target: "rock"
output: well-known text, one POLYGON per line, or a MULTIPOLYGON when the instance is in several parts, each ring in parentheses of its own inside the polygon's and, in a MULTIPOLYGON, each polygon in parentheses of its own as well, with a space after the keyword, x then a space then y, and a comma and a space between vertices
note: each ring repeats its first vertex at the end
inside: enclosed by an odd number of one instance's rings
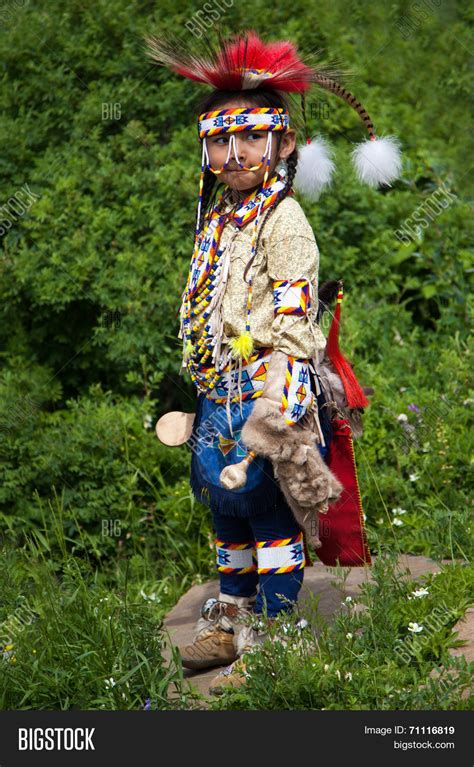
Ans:
MULTIPOLYGON (((311 594, 319 597, 317 612, 309 617, 317 632, 318 623, 322 622, 331 623, 347 595, 355 598, 359 595, 361 585, 372 578, 371 566, 339 568, 326 567, 318 560, 314 565, 305 569, 304 581, 300 594, 299 603, 307 614, 311 594), (341 573, 348 571, 346 581, 341 581, 341 573)), ((169 642, 175 645, 184 645, 192 640, 195 624, 200 612, 201 605, 208 597, 218 597, 220 582, 216 579, 194 587, 182 596, 176 605, 165 618, 164 625, 169 635, 169 642)), ((445 559, 440 564, 424 556, 399 555, 398 564, 401 578, 419 578, 428 573, 440 571, 442 563, 450 561, 445 559)), ((194 688, 203 695, 207 695, 210 681, 219 672, 219 666, 205 671, 198 672, 184 669, 183 673, 188 689, 194 688)), ((165 659, 171 661, 171 651, 169 645, 164 652, 165 659)), ((355 609, 364 609, 364 605, 356 605, 355 609)), ((200 706, 205 707, 205 700, 200 706)))

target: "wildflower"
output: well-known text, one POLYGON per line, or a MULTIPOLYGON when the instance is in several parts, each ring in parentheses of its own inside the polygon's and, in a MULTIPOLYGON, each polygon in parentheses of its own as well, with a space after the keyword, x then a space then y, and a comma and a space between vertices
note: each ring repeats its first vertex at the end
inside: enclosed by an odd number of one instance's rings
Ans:
POLYGON ((346 672, 345 677, 348 681, 351 681, 352 679, 352 673, 350 672, 346 672))
POLYGON ((6 652, 10 652, 13 649, 14 645, 15 644, 8 644, 6 645, 5 645, 4 649, 6 652))
POLYGON ((143 425, 145 429, 151 429, 153 425, 153 420, 151 415, 146 415, 144 421, 143 420, 143 425))
POLYGON ((363 511, 363 515, 364 523, 367 519, 367 517, 365 513, 363 511))
POLYGON ((409 406, 408 404, 408 409, 412 411, 413 412, 419 413, 420 411, 420 409, 416 404, 412 403, 409 406))
POLYGON ((104 681, 106 689, 109 689, 114 687, 116 683, 114 679, 112 677, 108 679, 107 679, 104 681))
POLYGON ((395 515, 402 515, 406 513, 406 510, 400 507, 397 507, 392 509, 392 513, 395 515))
POLYGON ((412 482, 414 482, 418 480, 419 478, 419 474, 413 473, 412 472, 409 476, 409 480, 412 482))
POLYGON ((406 414, 402 413, 397 416, 397 421, 400 423, 404 423, 408 421, 408 418, 406 414))
POLYGON ((425 588, 421 588, 412 592, 411 592, 413 596, 418 597, 416 598, 423 597, 429 594, 429 591, 425 588))
POLYGON ((424 627, 416 622, 410 622, 408 625, 408 630, 413 633, 418 633, 422 631, 424 627))
POLYGON ((329 664, 326 663, 324 666, 324 672, 326 672, 327 673, 329 669, 329 664))
POLYGON ((336 669, 336 672, 335 672, 339 680, 341 680, 341 674, 339 670, 340 669, 336 669))
POLYGON ((154 592, 149 595, 146 594, 142 588, 140 591, 140 596, 147 601, 158 603, 162 600, 156 595, 156 592, 154 592))
POLYGON ((347 597, 346 595, 345 602, 347 603, 351 603, 353 600, 352 596, 348 595, 347 597))
POLYGON ((149 698, 147 698, 142 708, 143 710, 148 711, 151 709, 151 699, 149 698))
POLYGON ((353 634, 351 632, 347 632, 349 633, 346 633, 346 637, 347 639, 351 639, 353 638, 353 634))
POLYGON ((404 524, 402 520, 398 518, 396 518, 393 520, 393 524, 397 526, 403 526, 403 524, 404 524))

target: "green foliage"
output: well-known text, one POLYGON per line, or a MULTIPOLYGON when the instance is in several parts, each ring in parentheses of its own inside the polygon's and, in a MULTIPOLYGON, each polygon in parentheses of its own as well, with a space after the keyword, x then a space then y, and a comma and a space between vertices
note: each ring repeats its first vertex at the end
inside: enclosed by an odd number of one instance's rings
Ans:
MULTIPOLYGON (((423 587, 395 569, 396 556, 387 553, 378 557, 373 566, 374 582, 364 582, 358 600, 347 597, 332 626, 322 625, 317 610, 318 597, 313 597, 303 614, 310 618, 310 627, 299 631, 295 621, 303 615, 281 616, 267 630, 267 635, 259 646, 246 656, 247 681, 244 687, 226 690, 213 704, 213 709, 282 709, 369 710, 468 709, 472 707, 471 681, 472 669, 464 657, 452 658, 447 651, 455 644, 451 636, 452 628, 474 596, 473 568, 454 563, 443 567, 441 573, 427 576, 423 587), (439 665, 441 674, 429 677, 431 670, 439 665), (422 630, 416 634, 409 633, 413 624, 422 630)), ((344 569, 340 570, 336 583, 344 594, 344 569)))
MULTIPOLYGON (((6 609, 28 590, 24 579, 12 584, 5 568, 33 569, 32 555, 12 555, 30 542, 50 564, 37 570, 45 585, 34 593, 42 633, 49 622, 64 621, 73 649, 38 647, 46 671, 27 662, 29 630, 23 631, 16 667, 9 665, 0 705, 32 707, 95 705, 134 707, 147 690, 133 681, 145 670, 159 708, 164 686, 161 665, 153 678, 146 664, 160 653, 139 610, 122 610, 124 587, 150 608, 166 611, 188 586, 214 574, 209 512, 192 499, 188 484, 189 452, 159 446, 153 432, 155 420, 167 410, 194 410, 195 391, 187 378, 181 378, 177 315, 193 242, 201 150, 195 134, 195 106, 202 88, 152 64, 143 51, 143 33, 157 31, 191 37, 185 25, 198 9, 191 1, 101 0, 95 2, 42 0, 2 7, 0 118, 2 193, 0 201, 0 539, 4 544, 6 609), (117 648, 91 617, 106 608, 91 592, 91 604, 85 604, 85 584, 98 579, 117 609, 117 648), (85 652, 84 694, 70 667, 52 685, 45 674, 85 652), (94 637, 105 653, 77 639, 86 624, 73 614, 81 608, 94 624, 94 637), (103 679, 122 677, 143 661, 129 684, 104 691, 103 679), (43 591, 61 606, 60 618, 40 602, 43 591), (126 635, 135 635, 139 655, 126 655, 126 635), (22 199, 25 213, 14 212, 22 199)), ((403 0, 391 3, 342 2, 276 4, 269 15, 267 1, 254 0, 251 24, 269 39, 289 37, 305 50, 321 48, 353 73, 344 80, 372 115, 379 135, 394 133, 403 140, 404 178, 382 192, 364 188, 355 179, 348 160, 353 144, 365 137, 355 112, 327 92, 313 93, 307 105, 309 132, 326 134, 336 148, 337 170, 332 188, 314 204, 301 200, 320 247, 320 279, 344 278, 341 344, 363 384, 376 390, 364 417, 364 433, 354 446, 371 550, 387 549, 466 560, 472 552, 470 493, 466 477, 472 356, 469 333, 472 225, 468 205, 470 149, 466 127, 472 77, 468 69, 469 12, 458 4, 444 4, 423 15, 403 0), (448 205, 430 215, 430 206, 441 190, 448 205), (410 237, 399 236, 411 222, 410 237)), ((219 21, 223 32, 248 27, 248 9, 234 3, 219 21)), ((383 682, 373 684, 366 705, 382 700, 383 682)), ((380 664, 380 680, 393 673, 380 664)), ((303 684, 300 702, 310 703, 303 684)))
POLYGON ((61 562, 61 580, 57 578, 41 549, 31 539, 28 549, 17 553, 1 551, 4 585, 2 611, 2 632, 10 630, 10 636, 2 640, 0 703, 1 709, 135 709, 143 707, 148 696, 160 701, 160 708, 171 708, 167 693, 169 683, 182 684, 181 671, 172 664, 167 670, 161 656, 162 644, 160 612, 141 597, 136 601, 131 599, 127 582, 123 590, 110 592, 100 578, 78 559, 66 554, 61 562))

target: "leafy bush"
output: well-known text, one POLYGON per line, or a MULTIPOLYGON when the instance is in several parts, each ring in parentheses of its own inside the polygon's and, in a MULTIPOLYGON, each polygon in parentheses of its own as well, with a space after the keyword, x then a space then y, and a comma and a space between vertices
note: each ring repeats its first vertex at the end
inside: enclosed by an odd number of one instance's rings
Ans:
MULTIPOLYGON (((178 377, 181 359, 177 315, 192 248, 200 162, 194 108, 202 88, 152 64, 143 54, 143 33, 154 31, 190 36, 185 24, 197 10, 188 0, 151 2, 38 0, 34 3, 10 3, 2 9, 1 170, 5 181, 0 206, 0 539, 7 557, 33 539, 60 580, 72 576, 62 569, 64 557, 72 556, 115 594, 126 578, 134 594, 154 594, 164 611, 188 586, 213 574, 210 514, 192 499, 188 486, 189 452, 161 447, 152 433, 155 420, 168 410, 194 410, 195 392, 188 379, 178 377)), ((380 545, 433 556, 466 559, 473 553, 466 466, 472 358, 469 332, 472 224, 467 202, 470 180, 465 158, 470 156, 465 120, 470 104, 468 9, 444 4, 422 17, 399 0, 389 5, 337 0, 317 7, 318 26, 308 25, 308 3, 295 0, 291 9, 257 0, 252 5, 252 25, 268 38, 290 37, 304 50, 322 48, 358 76, 347 84, 377 121, 377 134, 395 133, 403 140, 404 177, 381 192, 362 187, 349 169, 350 150, 365 136, 359 120, 347 106, 325 92, 313 92, 307 103, 309 133, 325 133, 336 148, 337 172, 331 190, 315 203, 301 200, 320 247, 320 279, 344 278, 341 344, 362 382, 376 389, 364 417, 364 433, 355 448, 369 539, 374 550, 380 545), (426 215, 432 197, 444 188, 449 204, 435 215, 426 215), (425 214, 408 238, 397 236, 420 209, 425 214)), ((68 705, 77 691, 70 679, 37 695, 40 705, 68 705)), ((224 32, 249 26, 247 10, 235 3, 220 20, 224 32)), ((21 685, 8 677, 16 692, 4 692, 4 706, 18 705, 21 685)), ((86 694, 98 704, 104 689, 93 685, 91 673, 86 694)), ((25 703, 34 707, 36 693, 27 686, 25 703)), ((25 684, 29 672, 18 654, 25 684)), ((103 672, 112 675, 110 664, 100 661, 103 672)))

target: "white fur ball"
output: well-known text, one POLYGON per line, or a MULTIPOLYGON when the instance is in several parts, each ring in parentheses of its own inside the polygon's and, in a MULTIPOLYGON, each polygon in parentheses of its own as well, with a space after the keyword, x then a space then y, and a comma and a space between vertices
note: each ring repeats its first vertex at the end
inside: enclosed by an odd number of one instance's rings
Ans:
POLYGON ((402 165, 399 140, 394 136, 387 136, 373 140, 367 140, 356 146, 352 153, 352 159, 359 180, 375 188, 381 185, 391 186, 390 182, 394 180, 400 176, 402 165))
POLYGON ((332 160, 332 148, 323 138, 319 137, 310 143, 298 147, 298 159, 297 168, 294 180, 294 189, 310 199, 317 200, 323 190, 330 182, 335 166, 332 160))

